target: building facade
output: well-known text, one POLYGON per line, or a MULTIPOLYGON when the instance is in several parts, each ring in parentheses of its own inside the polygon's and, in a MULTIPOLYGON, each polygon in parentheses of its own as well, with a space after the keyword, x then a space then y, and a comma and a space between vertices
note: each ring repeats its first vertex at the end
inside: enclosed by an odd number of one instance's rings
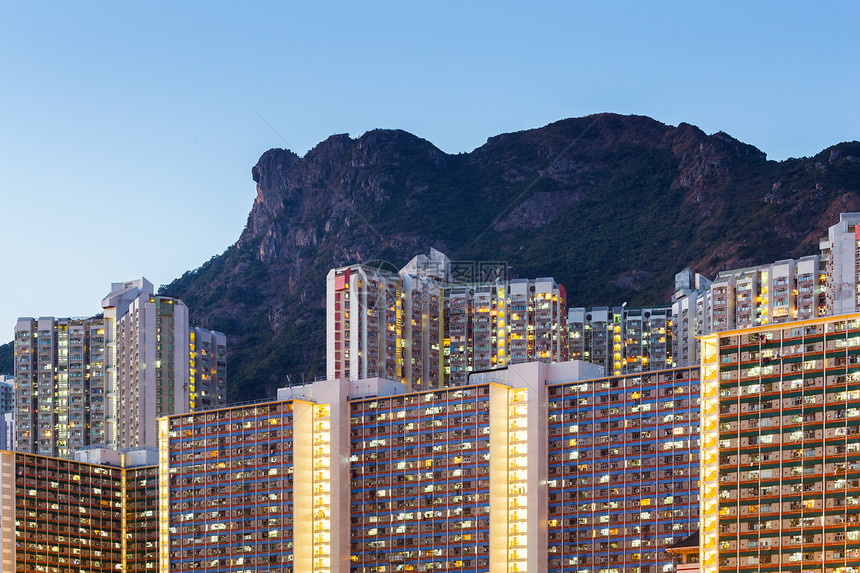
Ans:
POLYGON ((279 401, 170 416, 160 421, 161 516, 159 531, 163 571, 238 571, 280 568, 311 571, 368 572, 430 570, 475 571, 620 571, 658 573, 672 564, 665 548, 690 534, 697 525, 698 376, 696 368, 597 378, 600 368, 581 362, 550 364, 535 362, 474 374, 464 386, 405 393, 403 383, 388 380, 326 381, 280 390, 279 401))
POLYGON ((695 275, 696 288, 686 287, 687 277, 693 277, 688 268, 676 275, 676 291, 673 297, 673 327, 674 361, 677 366, 695 365, 700 357, 699 345, 696 337, 716 332, 803 320, 825 315, 827 294, 832 285, 822 270, 821 256, 814 255, 795 259, 788 259, 761 266, 728 270, 719 273, 712 283, 699 275, 695 275))
POLYGON ((189 406, 191 411, 211 409, 226 404, 226 336, 222 333, 192 326, 189 331, 190 345, 190 367, 189 406))
POLYGON ((462 285, 449 285, 444 290, 443 366, 441 387, 465 384, 470 373, 534 361, 551 362, 564 361, 566 356, 566 340, 564 334, 566 299, 564 288, 551 278, 516 279, 488 284, 462 285))
POLYGON ((156 552, 154 531, 157 523, 156 470, 155 466, 131 469, 21 453, 0 452, 0 566, 3 571, 22 571, 153 572, 157 570, 156 552))
POLYGON ((548 383, 548 571, 656 573, 666 571, 672 560, 666 549, 698 529, 699 368, 693 367, 562 383, 548 383))
POLYGON ((822 239, 820 243, 821 252, 826 279, 826 314, 835 315, 860 311, 860 292, 857 287, 860 282, 860 233, 860 213, 841 213, 839 222, 828 229, 828 236, 822 239))
POLYGON ((177 298, 151 294, 136 298, 129 306, 128 311, 117 319, 116 328, 117 349, 116 372, 116 448, 128 448, 157 445, 156 419, 161 416, 190 411, 190 341, 187 307, 177 298))
POLYGON ((429 570, 472 571, 550 571, 658 573, 672 566, 665 549, 694 530, 697 523, 698 368, 602 377, 600 367, 579 361, 553 364, 534 362, 473 374, 464 386, 407 393, 402 382, 379 379, 327 381, 281 389, 278 400, 161 417, 156 455, 94 448, 78 451, 76 461, 12 452, 0 453, 0 548, 4 570, 63 571, 208 571, 212 573, 283 570, 357 573, 429 570))
POLYGON ((157 441, 156 418, 163 415, 219 405, 226 400, 225 338, 222 333, 200 329, 188 329, 188 308, 179 299, 153 294, 153 285, 145 279, 112 284, 112 291, 102 300, 103 315, 92 318, 18 318, 14 334, 15 368, 14 410, 17 435, 15 450, 66 459, 82 448, 103 445, 115 448, 155 447, 157 441))
POLYGON ((676 276, 676 286, 673 298, 673 353, 675 364, 681 366, 696 364, 699 357, 699 346, 695 336, 741 328, 749 328, 856 312, 860 310, 860 213, 842 213, 838 222, 829 228, 827 236, 819 240, 820 254, 779 261, 769 264, 720 272, 712 283, 686 269, 676 276))
POLYGON ((327 379, 354 379, 382 377, 403 382, 407 389, 415 390, 465 384, 469 373, 537 360, 548 362, 565 360, 564 318, 566 303, 564 289, 551 278, 523 279, 476 284, 449 283, 448 260, 443 254, 432 250, 430 256, 418 256, 397 273, 363 265, 355 265, 331 270, 327 277, 327 379))
POLYGON ((739 570, 845 572, 860 568, 860 388, 860 314, 850 314, 711 334, 702 339, 701 568, 704 573, 739 570))
POLYGON ((674 365, 681 366, 690 366, 699 364, 699 348, 698 337, 712 331, 711 318, 711 281, 705 277, 688 269, 684 270, 675 275, 675 284, 672 299, 672 324, 671 331, 672 349, 671 353, 674 365))
POLYGON ((14 412, 15 403, 15 386, 14 375, 0 375, 0 413, 14 412))
POLYGON ((571 360, 583 360, 603 367, 606 373, 618 375, 664 369, 672 366, 672 311, 669 307, 632 308, 619 307, 570 308, 566 320, 567 348, 566 357, 571 360))
POLYGON ((22 318, 17 321, 14 340, 15 354, 15 414, 18 450, 48 456, 69 457, 74 450, 93 444, 104 444, 107 408, 105 374, 105 328, 103 318, 83 319, 59 319, 52 317, 22 318))

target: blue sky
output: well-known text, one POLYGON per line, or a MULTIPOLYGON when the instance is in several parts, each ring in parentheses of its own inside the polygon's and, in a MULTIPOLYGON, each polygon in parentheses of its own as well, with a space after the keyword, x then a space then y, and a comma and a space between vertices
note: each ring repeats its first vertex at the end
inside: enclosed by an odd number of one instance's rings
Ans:
POLYGON ((692 123, 711 133, 722 130, 765 151, 772 160, 811 155, 832 144, 860 138, 858 7, 853 4, 751 3, 627 2, 382 2, 130 3, 41 3, 0 0, 0 342, 11 339, 16 316, 74 316, 94 314, 112 282, 145 276, 157 285, 166 283, 224 250, 238 238, 256 195, 249 168, 270 147, 288 147, 301 154, 334 132, 356 136, 372 128, 404 128, 450 153, 470 151, 498 133, 541 126, 559 119, 606 111, 648 115, 669 124, 692 123))

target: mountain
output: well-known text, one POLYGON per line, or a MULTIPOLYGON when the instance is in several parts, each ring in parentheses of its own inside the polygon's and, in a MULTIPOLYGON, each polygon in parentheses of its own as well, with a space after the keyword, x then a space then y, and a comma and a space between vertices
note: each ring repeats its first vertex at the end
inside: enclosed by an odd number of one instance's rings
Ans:
POLYGON ((553 276, 567 288, 569 306, 604 304, 661 304, 669 302, 674 274, 687 266, 712 278, 720 270, 816 253, 819 239, 842 211, 860 211, 860 142, 842 143, 809 158, 768 161, 764 153, 721 132, 709 136, 689 123, 671 127, 646 117, 602 114, 557 122, 538 129, 495 136, 470 153, 448 155, 424 140, 400 130, 373 130, 354 140, 347 135, 333 135, 301 157, 283 148, 266 151, 251 171, 258 193, 242 234, 231 248, 161 289, 186 301, 194 323, 225 332, 229 339, 228 380, 233 401, 272 396, 276 387, 324 375, 324 278, 330 268, 359 261, 399 269, 413 256, 434 247, 460 262, 502 262, 512 277, 553 276))

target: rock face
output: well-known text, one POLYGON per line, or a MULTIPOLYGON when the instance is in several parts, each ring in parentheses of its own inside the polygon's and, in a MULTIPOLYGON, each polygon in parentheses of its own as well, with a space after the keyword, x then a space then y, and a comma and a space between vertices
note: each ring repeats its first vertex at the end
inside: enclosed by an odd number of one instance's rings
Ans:
POLYGON ((839 144, 811 158, 771 162, 758 150, 721 133, 708 136, 693 125, 668 126, 646 117, 603 114, 557 122, 539 129, 496 136, 469 154, 447 155, 428 142, 400 130, 376 130, 354 139, 346 135, 332 135, 302 157, 280 148, 266 151, 251 171, 258 190, 245 230, 234 246, 163 289, 187 302, 195 323, 224 331, 229 337, 228 375, 232 399, 249 399, 272 395, 276 387, 324 374, 324 277, 329 268, 358 261, 399 268, 415 255, 435 246, 456 261, 503 261, 514 276, 553 276, 566 286, 569 305, 667 303, 674 274, 687 265, 708 276, 723 269, 815 253, 819 237, 843 210, 860 210, 860 142, 839 144))

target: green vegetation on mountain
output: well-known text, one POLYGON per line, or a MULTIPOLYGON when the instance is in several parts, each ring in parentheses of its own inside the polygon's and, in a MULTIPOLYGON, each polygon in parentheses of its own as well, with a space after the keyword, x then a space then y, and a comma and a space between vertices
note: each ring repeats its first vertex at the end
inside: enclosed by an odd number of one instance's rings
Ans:
POLYGON ((14 350, 13 341, 0 346, 0 374, 5 375, 12 375, 14 370, 14 350))

